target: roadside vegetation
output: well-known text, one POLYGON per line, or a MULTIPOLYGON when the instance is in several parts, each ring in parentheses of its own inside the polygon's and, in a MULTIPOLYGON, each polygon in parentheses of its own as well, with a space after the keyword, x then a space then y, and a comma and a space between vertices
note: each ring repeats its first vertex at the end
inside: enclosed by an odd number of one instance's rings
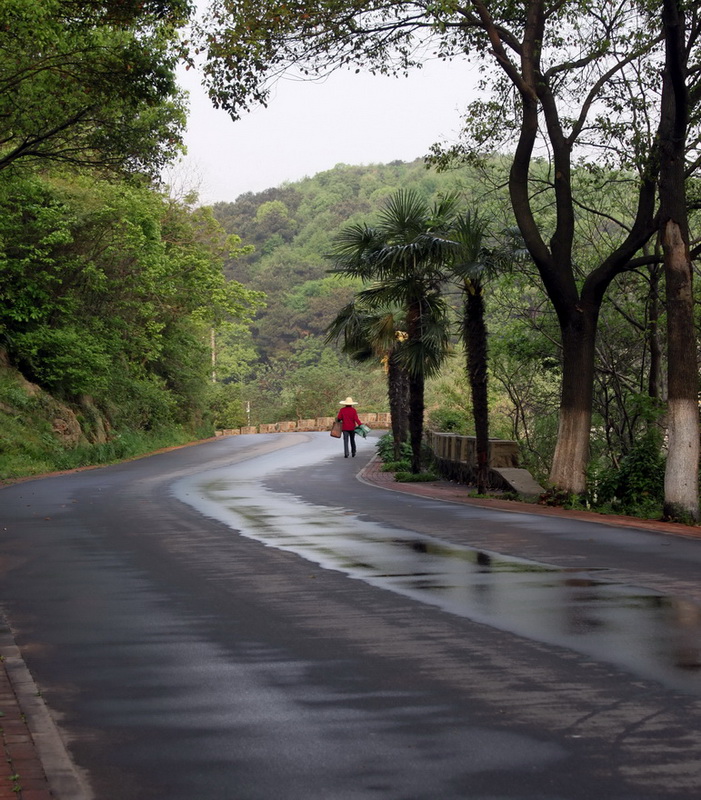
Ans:
POLYGON ((303 15, 277 0, 218 4, 190 30, 191 5, 181 0, 101 0, 83 7, 70 0, 26 0, 2 4, 0 20, 6 51, 0 76, 0 479, 111 461, 213 435, 216 429, 333 415, 343 395, 358 396, 361 411, 392 411, 391 465, 411 481, 431 472, 423 447, 424 427, 476 436, 478 494, 488 491, 488 438, 517 440, 523 464, 548 491, 542 501, 690 521, 698 518, 698 295, 690 265, 698 250, 697 101, 698 19, 672 0, 659 5, 629 1, 596 12, 586 3, 527 3, 533 14, 519 14, 520 4, 434 4, 417 13, 413 4, 392 3, 378 39, 374 6, 359 12, 349 31, 345 3, 304 4, 303 15), (482 99, 471 106, 463 138, 434 148, 427 160, 335 168, 300 181, 202 208, 195 194, 175 198, 158 176, 181 150, 187 103, 175 81, 175 67, 199 49, 212 98, 235 118, 248 106, 265 100, 273 79, 297 64, 311 75, 344 65, 400 72, 424 51, 412 39, 420 28, 444 58, 474 57, 485 68, 482 99))
MULTIPOLYGON (((698 66, 701 19, 683 0, 666 0, 660 5, 635 0, 595 7, 583 2, 552 3, 441 2, 419 7, 414 3, 368 4, 350 14, 342 0, 291 7, 281 0, 214 4, 197 30, 210 96, 236 120, 254 105, 266 102, 276 81, 283 75, 316 79, 342 67, 403 76, 429 57, 475 61, 481 76, 479 97, 468 105, 463 134, 457 142, 434 146, 431 161, 443 170, 465 163, 489 165, 494 157, 506 154, 508 176, 492 186, 508 187, 508 213, 518 229, 526 258, 532 265, 559 350, 557 433, 547 475, 555 493, 584 494, 595 418, 594 393, 601 313, 617 283, 639 272, 661 285, 664 279, 665 386, 653 375, 647 391, 666 406, 664 512, 668 518, 699 518, 698 472, 700 443, 693 282, 693 201, 701 111, 698 66)), ((399 268, 407 253, 400 247, 388 266, 385 252, 374 247, 368 256, 383 271, 380 284, 389 278, 388 267, 399 268)), ((418 391, 412 390, 410 418, 414 473, 420 426, 418 391)), ((481 399, 473 392, 479 467, 485 466, 481 399)), ((417 335, 411 301, 407 306, 408 352, 425 336, 427 327, 417 335)), ((408 369, 411 383, 425 378, 428 361, 408 369)), ((415 249, 437 230, 429 224, 410 245, 415 249)), ((422 257, 423 274, 436 269, 436 259, 422 257)), ((468 198, 467 211, 483 210, 468 198)), ((660 314, 646 331, 655 333, 660 314)))

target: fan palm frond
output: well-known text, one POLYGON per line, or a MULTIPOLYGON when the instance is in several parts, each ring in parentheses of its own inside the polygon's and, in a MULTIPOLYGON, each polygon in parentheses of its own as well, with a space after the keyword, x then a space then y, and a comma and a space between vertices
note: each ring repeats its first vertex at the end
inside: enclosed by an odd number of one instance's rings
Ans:
POLYGON ((353 224, 342 229, 334 239, 332 249, 325 257, 333 262, 334 266, 329 272, 342 274, 367 280, 372 278, 376 269, 376 263, 378 252, 381 248, 381 240, 376 230, 364 224, 353 224))
POLYGON ((424 198, 414 190, 400 190, 389 197, 379 215, 379 222, 378 227, 386 241, 390 243, 398 243, 410 241, 424 229, 430 214, 430 207, 424 198))

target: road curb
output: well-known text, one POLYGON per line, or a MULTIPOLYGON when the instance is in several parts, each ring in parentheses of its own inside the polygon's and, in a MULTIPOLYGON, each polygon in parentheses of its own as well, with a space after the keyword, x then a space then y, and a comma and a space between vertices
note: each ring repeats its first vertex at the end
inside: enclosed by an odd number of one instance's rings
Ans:
POLYGON ((17 647, 4 614, 0 611, 0 710, 3 715, 0 719, 1 738, 5 757, 0 767, 0 799, 13 798, 20 800, 94 800, 94 796, 72 761, 57 727, 17 647))
POLYGON ((592 511, 580 511, 513 500, 503 500, 496 498, 479 498, 469 497, 468 493, 474 487, 442 480, 431 482, 403 483, 395 481, 393 472, 381 472, 382 462, 377 454, 370 461, 355 477, 363 483, 387 490, 442 502, 449 502, 506 512, 536 515, 583 521, 623 528, 634 528, 645 531, 694 539, 701 539, 701 527, 620 515, 607 515, 592 511))

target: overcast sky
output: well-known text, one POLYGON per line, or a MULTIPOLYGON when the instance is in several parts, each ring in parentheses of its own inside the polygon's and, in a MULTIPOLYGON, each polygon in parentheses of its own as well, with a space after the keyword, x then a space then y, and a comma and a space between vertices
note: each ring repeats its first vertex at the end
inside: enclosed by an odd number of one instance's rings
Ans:
POLYGON ((459 133, 461 116, 476 81, 475 70, 463 61, 448 63, 435 61, 403 78, 374 77, 363 73, 337 72, 321 83, 284 80, 277 84, 267 109, 257 108, 239 121, 233 123, 225 112, 213 109, 194 70, 181 72, 181 85, 190 92, 190 114, 186 139, 189 154, 180 165, 165 176, 176 192, 197 189, 202 204, 235 200, 240 194, 250 191, 256 192, 333 168, 337 163, 358 164, 386 163, 398 159, 409 161, 427 154, 431 145, 438 141, 455 141, 459 133))

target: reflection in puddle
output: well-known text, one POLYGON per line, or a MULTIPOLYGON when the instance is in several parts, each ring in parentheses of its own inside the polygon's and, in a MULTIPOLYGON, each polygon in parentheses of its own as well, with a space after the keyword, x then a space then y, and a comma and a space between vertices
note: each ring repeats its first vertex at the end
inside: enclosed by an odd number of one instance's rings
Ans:
POLYGON ((224 470, 181 481, 175 488, 176 496, 208 516, 219 519, 245 535, 277 548, 286 549, 327 568, 472 620, 539 641, 568 648, 684 691, 701 694, 701 608, 691 601, 665 596, 657 592, 605 581, 605 571, 577 571, 453 544, 439 538, 366 522, 340 508, 317 507, 295 498, 267 491, 261 483, 262 475, 246 474, 241 466, 228 469, 222 480, 211 479, 224 470))

